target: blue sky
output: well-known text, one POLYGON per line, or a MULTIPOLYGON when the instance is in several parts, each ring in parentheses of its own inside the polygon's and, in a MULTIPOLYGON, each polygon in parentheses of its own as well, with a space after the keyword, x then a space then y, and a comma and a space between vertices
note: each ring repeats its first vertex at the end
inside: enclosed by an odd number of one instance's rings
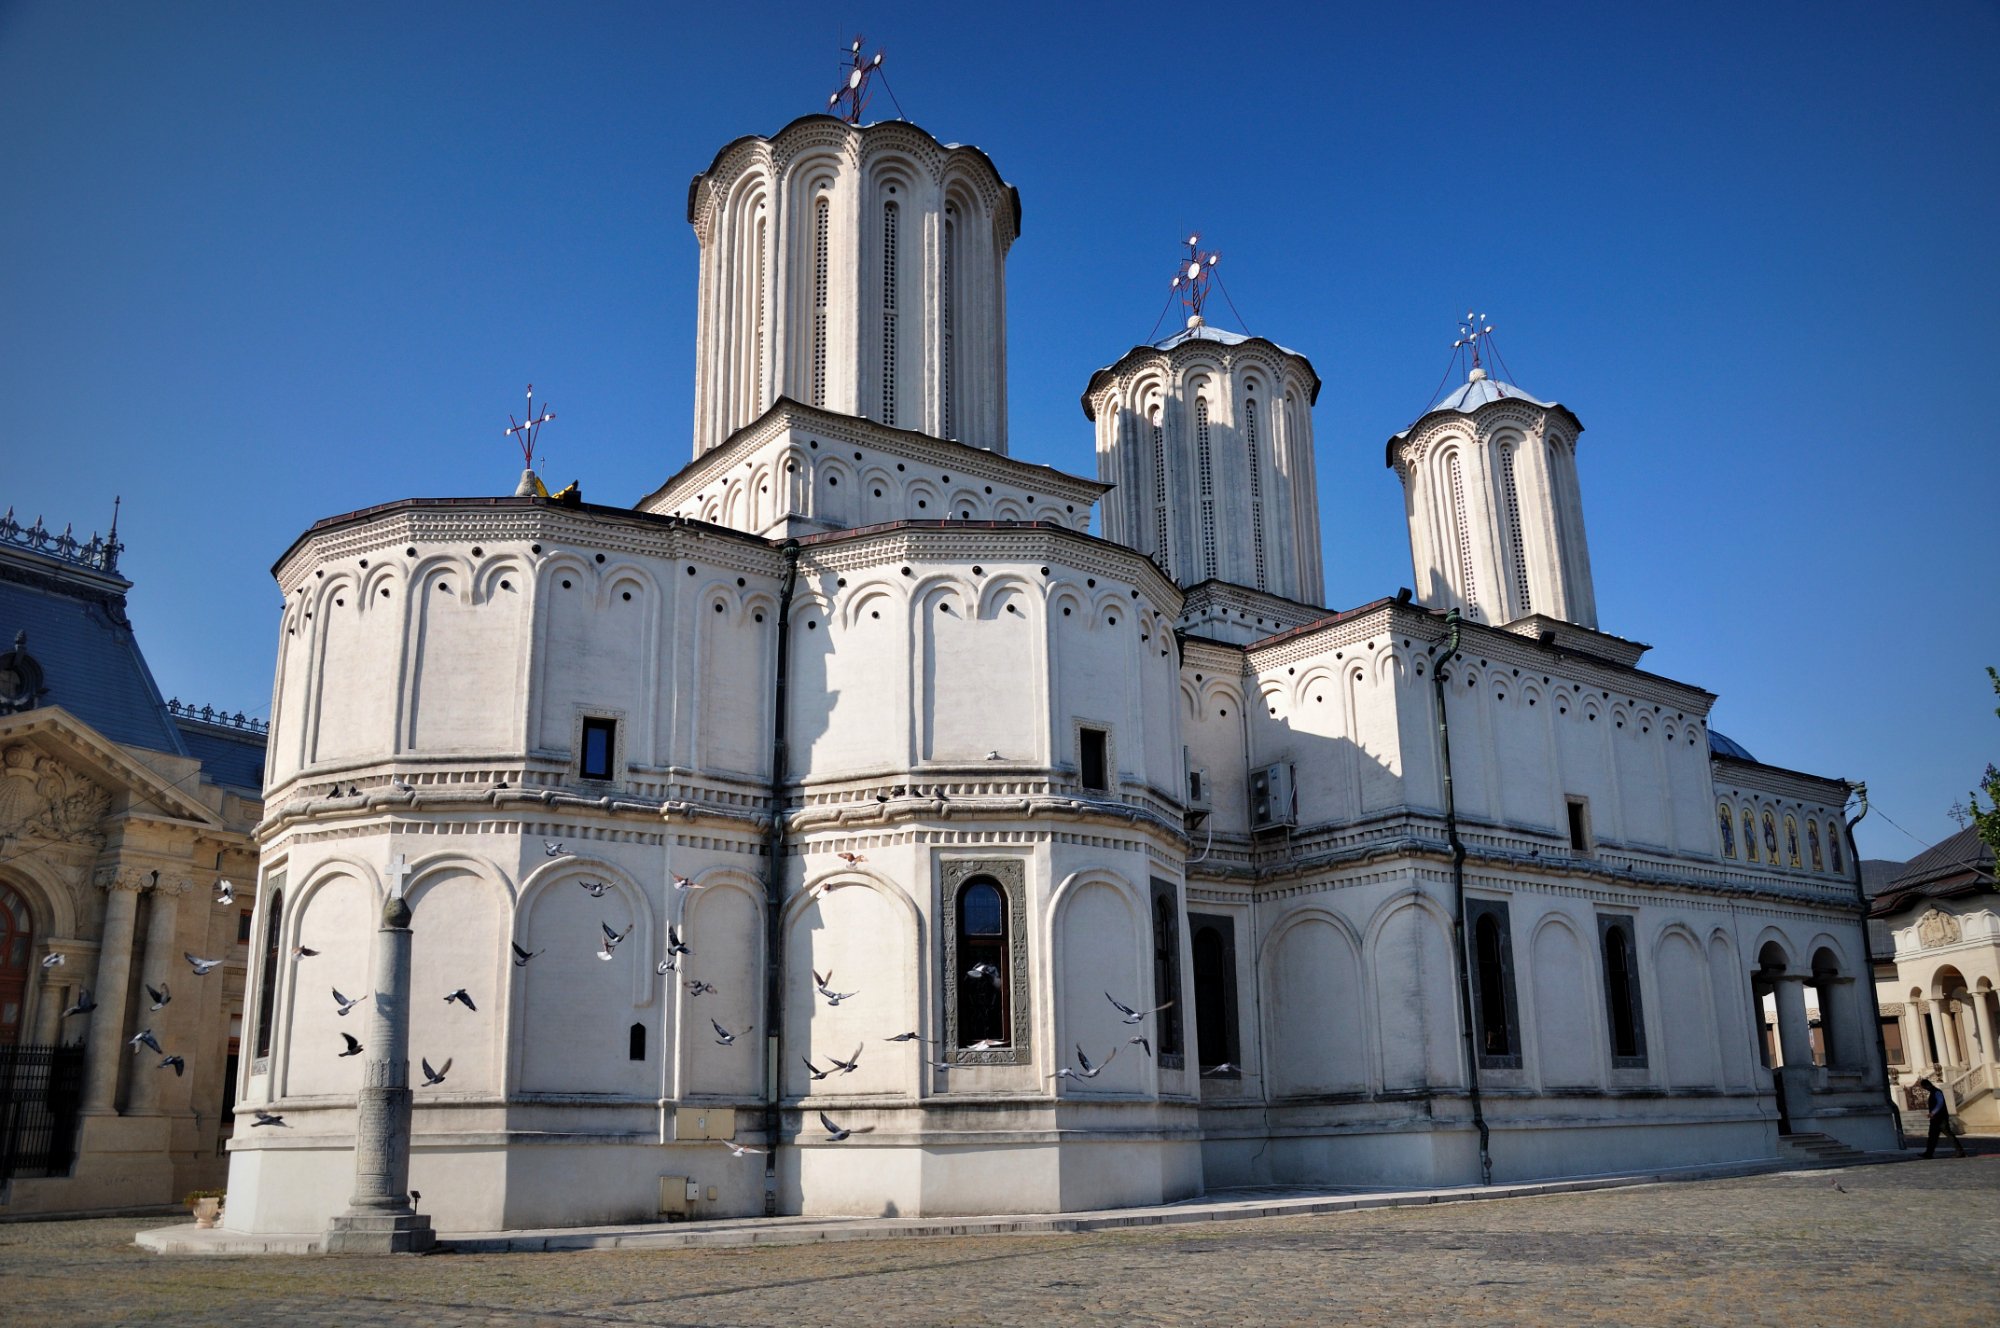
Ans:
POLYGON ((1878 811, 1860 833, 1864 854, 1902 858, 1956 828, 1945 814, 2000 746, 1984 665, 2000 661, 1992 524, 2000 461, 1989 400, 2000 320, 1999 14, 1992 4, 1224 7, 426 4, 86 5, 0 2, 0 503, 89 530, 122 493, 133 615, 163 691, 264 714, 280 606, 268 567, 313 519, 400 497, 510 492, 520 463, 501 432, 529 380, 556 406, 544 470, 600 502, 632 503, 689 458, 697 248, 684 220, 686 184, 724 142, 823 107, 840 49, 857 31, 882 48, 902 111, 941 138, 980 144, 1024 196, 1024 231, 1009 260, 1011 444, 1018 457, 1094 472, 1082 384, 1155 326, 1181 233, 1203 231, 1248 328, 1308 353, 1326 382, 1315 413, 1329 601, 1348 607, 1412 582, 1398 488, 1381 449, 1430 399, 1462 312, 1485 310, 1519 384, 1582 417, 1581 467, 1602 627, 1656 645, 1645 665, 1720 693, 1714 724, 1774 764, 1869 780, 1878 811))

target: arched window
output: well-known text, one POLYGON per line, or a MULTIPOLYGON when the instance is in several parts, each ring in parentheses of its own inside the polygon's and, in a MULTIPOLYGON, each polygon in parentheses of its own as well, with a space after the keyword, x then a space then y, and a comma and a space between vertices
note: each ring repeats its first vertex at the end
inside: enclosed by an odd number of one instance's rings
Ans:
POLYGON ((254 1057, 260 1059, 268 1057, 271 1051, 275 1017, 276 990, 281 964, 280 944, 284 897, 284 875, 278 874, 268 878, 265 888, 270 892, 266 908, 265 942, 260 960, 254 1057))
POLYGON ((1163 423, 1160 407, 1154 406, 1151 412, 1150 424, 1153 463, 1155 536, 1153 551, 1159 564, 1171 578, 1175 573, 1170 545, 1168 496, 1169 486, 1163 423))
POLYGON ((1153 940, 1154 944, 1154 983, 1152 1005, 1165 1007, 1156 1015, 1157 1054, 1163 1068, 1179 1068, 1183 1065, 1182 1028, 1182 1007, 1180 998, 1179 907, 1176 891, 1171 883, 1155 879, 1152 883, 1154 910, 1153 940))
POLYGON ((830 201, 823 193, 816 202, 814 213, 812 340, 810 358, 810 405, 823 408, 826 403, 829 258, 830 201))
POLYGON ((35 966, 32 961, 33 927, 27 899, 18 892, 0 883, 0 1047, 15 1045, 20 1041, 23 1029, 29 977, 35 966))
POLYGON ((756 253, 753 297, 754 303, 754 340, 749 409, 743 417, 745 423, 762 409, 764 402, 764 368, 766 324, 767 228, 764 209, 759 206, 753 231, 756 253))
POLYGON ((1831 867, 1834 872, 1844 874, 1845 870, 1843 857, 1844 827, 1836 820, 1829 820, 1827 836, 1831 867))
POLYGON ((955 353, 955 323, 957 304, 955 288, 957 233, 956 209, 947 206, 944 216, 940 261, 940 345, 941 374, 940 381, 941 435, 948 439, 958 438, 954 415, 956 366, 955 353))
POLYGON ((1504 507, 1508 526, 1507 535, 1520 616, 1533 612, 1526 561, 1522 522, 1515 471, 1516 447, 1510 444, 1499 449, 1504 507))
POLYGON ((1520 1068, 1521 1060, 1508 906, 1497 900, 1467 900, 1467 911, 1472 927, 1474 976, 1474 1013, 1478 1055, 1482 1068, 1520 1068))
POLYGON ((1797 822, 1794 816, 1787 814, 1784 819, 1787 862, 1792 869, 1800 868, 1802 863, 1797 822))
POLYGON ((647 1057, 647 1031, 644 1023, 636 1022, 631 1024, 628 1033, 628 1060, 637 1062, 644 1061, 647 1057))
POLYGON ((899 206, 893 202, 884 205, 882 239, 883 269, 882 275, 881 422, 887 425, 896 424, 897 328, 898 289, 897 280, 899 226, 899 206))
POLYGON ((1009 958, 1007 901, 998 883, 987 877, 974 877, 960 888, 957 898, 957 1045, 963 1049, 984 1041, 1004 1045, 1011 1043, 1011 967, 1009 958))
POLYGON ((1614 1066, 1618 1068, 1645 1068, 1645 1054, 1640 993, 1631 938, 1627 923, 1620 918, 1600 917, 1600 932, 1607 1010, 1614 1066))
POLYGON ((1807 819, 1807 838, 1812 869, 1818 871, 1825 871, 1819 824, 1816 819, 1807 819))
POLYGON ((1718 803, 1718 825, 1722 857, 1735 858, 1735 835, 1733 814, 1727 802, 1718 803))
POLYGON ((1469 616, 1478 607, 1472 551, 1465 498, 1461 459, 1456 449, 1448 457, 1446 466, 1452 517, 1453 532, 1461 579, 1462 596, 1469 616))
POLYGON ((1196 424, 1197 458, 1203 556, 1203 574, 1206 579, 1217 576, 1217 540, 1210 428, 1210 413, 1207 398, 1201 395, 1196 402, 1196 424))
POLYGON ((1775 818, 1773 812, 1767 809, 1762 813, 1762 832, 1768 860, 1772 865, 1782 865, 1775 818))
POLYGON ((1759 853, 1754 815, 1752 810, 1747 806, 1742 810, 1741 817, 1744 857, 1749 863, 1758 863, 1759 853))
POLYGON ((1266 560, 1261 488, 1257 410, 1255 398, 1247 398, 1245 402, 1245 440, 1251 514, 1255 583, 1258 589, 1266 589, 1266 560))

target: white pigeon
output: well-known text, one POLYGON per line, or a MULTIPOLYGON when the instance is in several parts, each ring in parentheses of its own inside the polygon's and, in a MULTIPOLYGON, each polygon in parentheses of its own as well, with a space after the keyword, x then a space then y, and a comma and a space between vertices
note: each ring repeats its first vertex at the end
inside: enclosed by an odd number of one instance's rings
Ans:
POLYGON ((677 969, 677 959, 670 955, 656 963, 656 972, 662 976, 677 969))
POLYGON ((1213 1066, 1201 1068, 1200 1074, 1204 1077, 1213 1077, 1232 1074, 1241 1074, 1241 1066, 1232 1063, 1224 1062, 1213 1066))
POLYGON ((1171 1007, 1173 1002, 1169 1001, 1159 1006, 1143 1011, 1137 1010, 1119 1001, 1106 992, 1106 997, 1121 1013, 1123 1023, 1130 1025, 1139 1025, 1145 1016, 1159 1012, 1171 1007))
POLYGON ((441 1068, 433 1069, 427 1059, 420 1059, 421 1068, 425 1078, 425 1086, 434 1086, 443 1082, 453 1063, 451 1058, 447 1058, 441 1068))
POLYGON ((731 1151, 732 1155, 739 1158, 752 1155, 759 1156, 763 1155, 767 1150, 741 1145, 729 1140, 718 1140, 731 1151))
POLYGON ((47 970, 66 963, 66 958, 62 953, 54 952, 44 957, 40 962, 42 969, 47 970))
POLYGON ((1000 1049, 1008 1045, 997 1039, 988 1038, 979 1040, 967 1047, 966 1050, 980 1051, 1000 1049))
POLYGON ((228 879, 218 879, 216 905, 225 907, 235 904, 235 893, 233 884, 228 879))
POLYGON ((347 998, 336 989, 331 989, 332 995, 338 1006, 338 1015, 345 1016, 357 1005, 368 998, 367 996, 351 999, 347 998))
POLYGON ((989 981, 998 986, 1000 982, 1000 971, 994 964, 982 962, 967 970, 965 976, 969 979, 976 981, 989 981))
POLYGON ((224 961, 220 959, 205 959, 194 956, 191 952, 184 951, 184 956, 191 965, 197 976, 204 976, 214 969, 220 966, 224 961))

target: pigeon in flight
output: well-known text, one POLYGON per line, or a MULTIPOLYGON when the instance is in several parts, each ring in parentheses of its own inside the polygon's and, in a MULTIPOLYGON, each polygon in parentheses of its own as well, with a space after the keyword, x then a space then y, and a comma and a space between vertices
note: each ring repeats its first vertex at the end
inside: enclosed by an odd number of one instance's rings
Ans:
POLYGON ((847 852, 840 852, 835 855, 851 867, 856 866, 867 860, 863 854, 847 852))
POLYGON ((149 1048, 156 1054, 165 1055, 164 1050, 157 1041, 149 1026, 130 1039, 129 1044, 135 1054, 142 1045, 149 1048))
POLYGON ((997 1039, 988 1038, 979 1040, 969 1046, 966 1050, 977 1051, 993 1050, 1003 1048, 1007 1044, 997 1039))
POLYGON ((444 1002, 450 1003, 455 1001, 461 1003, 470 1011, 476 1012, 476 1006, 466 989, 462 987, 444 996, 444 1002))
POLYGON ((668 932, 668 953, 669 957, 680 955, 692 955, 692 950, 684 944, 680 934, 671 922, 669 923, 668 932))
POLYGON ((170 1067, 174 1069, 177 1078, 183 1076, 185 1072, 185 1062, 183 1057, 177 1054, 164 1056, 156 1068, 164 1069, 170 1067))
POLYGON ((853 884, 852 882, 833 880, 825 880, 808 887, 807 894, 809 899, 817 900, 837 889, 853 884))
POLYGON ((928 1044, 935 1044, 936 1040, 924 1038, 917 1032, 913 1031, 887 1036, 885 1041, 902 1043, 914 1041, 918 1041, 928 1044))
POLYGON ((322 952, 303 945, 297 945, 292 952, 292 956, 295 961, 317 956, 322 952))
POLYGON ((838 1068, 843 1074, 851 1074, 858 1068, 858 1064, 864 1045, 858 1045, 848 1061, 844 1061, 829 1057, 831 1065, 838 1068))
POLYGON ((207 959, 196 957, 190 952, 184 951, 184 956, 191 965, 197 976, 204 976, 224 962, 220 959, 207 959))
POLYGON ((217 905, 223 907, 233 905, 235 901, 235 893, 233 883, 226 879, 217 879, 217 905))
POLYGON ((425 1078, 425 1086, 433 1086, 443 1083, 453 1063, 451 1058, 447 1058, 441 1068, 433 1069, 427 1059, 420 1059, 421 1068, 425 1078))
POLYGON ((273 1114, 262 1110, 258 1110, 254 1112, 255 1118, 252 1128, 267 1126, 285 1126, 284 1118, 280 1115, 273 1114))
POLYGON ((990 981, 997 987, 1000 983, 1000 970, 992 963, 982 962, 967 970, 965 976, 974 981, 990 981))
POLYGON ((368 998, 366 994, 361 998, 348 999, 336 989, 331 989, 332 995, 338 1006, 338 1015, 345 1016, 357 1005, 368 998))
MULTIPOLYGON (((671 873, 673 886, 678 891, 685 892, 705 888, 702 884, 676 873, 671 873)), ((759 1150, 746 1150, 754 1152, 759 1150)))
POLYGON ((1111 1062, 1117 1054, 1116 1047, 1099 1065, 1093 1065, 1079 1044, 1076 1048, 1076 1056, 1079 1068, 1062 1067, 1047 1078, 1052 1079, 1074 1079, 1079 1078, 1092 1079, 1098 1076, 1111 1062))
POLYGON ((349 1057, 361 1054, 364 1047, 354 1035, 344 1032, 340 1035, 345 1041, 347 1049, 337 1055, 342 1058, 349 1057))
POLYGON ((47 970, 66 963, 66 958, 61 952, 54 952, 44 957, 40 962, 43 969, 47 970))
POLYGON ((656 973, 664 975, 677 969, 677 959, 671 954, 656 963, 656 973))
POLYGON ((698 997, 702 995, 715 993, 716 989, 711 983, 697 980, 686 981, 687 994, 692 998, 698 997))
POLYGON ((827 999, 830 1006, 837 1007, 844 1001, 858 995, 858 991, 848 992, 838 992, 831 990, 830 983, 833 975, 831 969, 823 977, 815 969, 814 974, 817 991, 827 999))
POLYGON ((532 959, 545 952, 540 950, 531 952, 525 949, 517 943, 512 943, 514 966, 523 967, 532 959))
MULTIPOLYGON (((733 1044, 741 1034, 728 1032, 718 1021, 711 1019, 711 1023, 716 1033, 716 1041, 718 1045, 729 1046, 733 1044)), ((747 1034, 753 1026, 746 1026, 742 1033, 747 1034)))
POLYGON ((610 888, 609 882, 580 881, 576 883, 594 898, 602 898, 610 888))
POLYGON ((741 1145, 729 1140, 718 1140, 730 1150, 733 1156, 740 1158, 748 1156, 762 1156, 767 1150, 741 1145))
POLYGON ((157 990, 149 984, 144 984, 147 993, 152 1002, 151 1011, 158 1011, 171 1001, 170 985, 164 981, 157 990))
POLYGON ((79 1014, 88 1014, 97 1008, 90 989, 84 988, 80 992, 76 1002, 64 1010, 61 1017, 65 1018, 79 1014))
POLYGON ((608 924, 600 922, 604 937, 603 945, 598 957, 605 962, 611 960, 615 947, 628 937, 633 929, 630 924, 622 933, 614 931, 608 924))
POLYGON ((1106 992, 1106 997, 1121 1013, 1123 1023, 1130 1025, 1139 1025, 1145 1016, 1156 1013, 1172 1006, 1172 1000, 1159 1006, 1143 1011, 1136 1010, 1119 1001, 1106 992))
POLYGON ((1224 1062, 1213 1066, 1202 1068, 1200 1072, 1203 1077, 1213 1077, 1230 1074, 1240 1074, 1242 1067, 1232 1063, 1224 1062))
POLYGON ((811 1077, 814 1082, 822 1081, 829 1077, 832 1071, 823 1071, 816 1067, 810 1059, 802 1054, 801 1058, 810 1073, 811 1077))
POLYGON ((1148 1057, 1153 1057, 1153 1051, 1147 1038, 1143 1036, 1136 1036, 1128 1039, 1128 1045, 1135 1045, 1140 1046, 1148 1057))
POLYGON ((872 1132, 873 1126, 850 1129, 840 1127, 829 1118, 822 1110, 819 1114, 820 1122, 827 1132, 829 1140, 835 1142, 843 1141, 856 1134, 872 1132))
POLYGON ((571 851, 566 849, 562 842, 545 840, 545 856, 552 858, 559 858, 573 855, 571 851))

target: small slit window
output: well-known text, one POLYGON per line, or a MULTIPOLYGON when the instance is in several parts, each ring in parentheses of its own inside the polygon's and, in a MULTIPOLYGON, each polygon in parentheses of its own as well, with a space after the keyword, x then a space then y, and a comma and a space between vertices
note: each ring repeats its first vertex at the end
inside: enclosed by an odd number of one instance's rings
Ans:
POLYGON ((1079 731, 1079 775, 1081 786, 1087 790, 1103 791, 1108 789, 1108 732, 1104 729, 1085 727, 1079 731))
POLYGON ((582 723, 579 775, 584 779, 609 781, 614 777, 617 720, 600 717, 585 717, 582 723))

